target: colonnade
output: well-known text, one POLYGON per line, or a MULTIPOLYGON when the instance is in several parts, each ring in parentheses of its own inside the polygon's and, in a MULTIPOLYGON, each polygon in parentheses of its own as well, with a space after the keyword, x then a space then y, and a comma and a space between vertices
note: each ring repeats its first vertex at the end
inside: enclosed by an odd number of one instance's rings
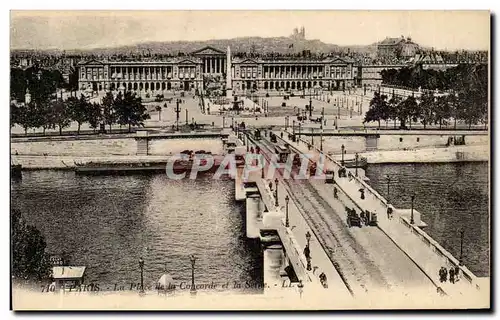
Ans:
POLYGON ((216 74, 221 74, 226 72, 226 58, 222 56, 220 57, 204 57, 200 59, 202 59, 202 63, 203 73, 216 74))
POLYGON ((263 78, 268 79, 278 78, 301 79, 310 79, 316 77, 324 77, 342 79, 346 79, 350 78, 350 68, 347 66, 310 65, 309 65, 263 65, 263 78), (326 68, 330 68, 330 75, 329 75, 326 68))

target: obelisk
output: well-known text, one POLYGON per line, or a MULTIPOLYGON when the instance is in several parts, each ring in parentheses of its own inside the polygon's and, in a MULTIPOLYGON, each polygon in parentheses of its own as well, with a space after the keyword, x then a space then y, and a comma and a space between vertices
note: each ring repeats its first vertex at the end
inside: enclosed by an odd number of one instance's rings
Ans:
POLYGON ((232 101, 232 84, 231 75, 232 71, 231 58, 231 53, 229 45, 227 48, 227 55, 226 59, 227 63, 226 70, 226 97, 230 100, 228 101, 232 101))

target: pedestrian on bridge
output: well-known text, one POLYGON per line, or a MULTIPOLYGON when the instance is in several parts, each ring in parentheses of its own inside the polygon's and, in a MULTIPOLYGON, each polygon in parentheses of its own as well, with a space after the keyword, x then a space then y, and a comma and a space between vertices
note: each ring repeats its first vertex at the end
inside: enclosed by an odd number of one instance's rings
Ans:
POLYGON ((455 282, 458 282, 459 280, 460 273, 460 269, 459 266, 455 266, 455 273, 454 271, 455 278, 455 282))
POLYGON ((440 280, 442 282, 446 282, 447 280, 447 276, 448 276, 446 267, 441 267, 440 272, 439 270, 440 280))

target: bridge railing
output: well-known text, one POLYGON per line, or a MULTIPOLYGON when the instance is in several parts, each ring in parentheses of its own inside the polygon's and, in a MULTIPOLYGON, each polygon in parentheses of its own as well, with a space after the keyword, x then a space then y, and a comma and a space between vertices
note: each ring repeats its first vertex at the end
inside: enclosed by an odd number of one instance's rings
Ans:
MULTIPOLYGON (((468 268, 462 265, 459 265, 459 261, 450 253, 445 249, 441 245, 425 232, 418 227, 409 223, 405 217, 400 217, 400 222, 422 241, 426 246, 431 247, 435 253, 445 258, 449 266, 459 266, 464 278, 474 287, 479 290, 480 288, 477 278, 468 268)), ((353 176, 351 181, 361 186, 369 193, 382 202, 382 204, 386 206, 388 205, 388 201, 383 197, 369 185, 358 177, 353 176)), ((341 169, 343 166, 330 156, 325 154, 325 156, 341 169)), ((345 191, 341 189, 353 203, 356 203, 345 191)), ((321 152, 317 147, 313 147, 317 152, 321 152)), ((303 143, 307 144, 309 143, 299 138, 303 143)), ((299 149, 295 148, 296 150, 300 151, 299 149)))
POLYGON ((468 268, 464 266, 459 264, 459 260, 454 257, 436 241, 425 232, 416 226, 411 224, 406 217, 401 216, 399 219, 400 223, 404 225, 407 228, 422 241, 425 245, 429 247, 437 254, 445 260, 449 267, 453 267, 458 266, 462 272, 463 278, 467 280, 474 287, 479 290, 480 288, 477 278, 468 268))

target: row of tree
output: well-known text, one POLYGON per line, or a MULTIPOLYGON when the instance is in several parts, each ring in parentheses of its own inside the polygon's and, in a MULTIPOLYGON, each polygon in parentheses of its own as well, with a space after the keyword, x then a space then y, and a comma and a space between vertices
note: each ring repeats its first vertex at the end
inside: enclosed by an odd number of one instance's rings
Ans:
POLYGON ((477 99, 477 95, 472 92, 464 92, 435 96, 432 91, 427 91, 418 98, 411 96, 405 98, 395 95, 389 96, 375 92, 369 108, 365 115, 364 123, 369 122, 378 122, 380 128, 381 121, 394 121, 394 128, 398 120, 401 128, 407 128, 407 122, 411 130, 412 123, 420 122, 426 129, 427 125, 438 124, 440 129, 452 120, 454 121, 454 128, 456 129, 457 120, 464 120, 470 129, 472 125, 481 122, 486 124, 488 120, 488 104, 487 99, 477 99))
POLYGON ((488 87, 488 64, 461 64, 443 71, 428 69, 424 69, 420 64, 412 67, 404 67, 400 69, 386 69, 381 72, 382 80, 383 84, 416 89, 420 88, 433 90, 437 89, 442 91, 449 90, 453 90, 457 91, 469 89, 487 91, 488 87))
POLYGON ((128 127, 130 133, 133 126, 144 126, 144 121, 150 118, 146 108, 143 104, 141 98, 136 96, 135 93, 127 91, 123 95, 120 91, 116 97, 109 91, 102 100, 102 103, 90 102, 85 96, 81 95, 80 98, 70 97, 66 100, 58 99, 39 102, 34 101, 27 104, 18 105, 11 102, 11 126, 17 124, 24 128, 26 135, 29 128, 42 128, 44 134, 47 129, 55 129, 57 126, 62 136, 62 130, 70 125, 72 121, 78 123, 78 134, 83 123, 88 123, 90 127, 96 130, 100 124, 108 125, 110 131, 113 124, 117 124, 128 127))

